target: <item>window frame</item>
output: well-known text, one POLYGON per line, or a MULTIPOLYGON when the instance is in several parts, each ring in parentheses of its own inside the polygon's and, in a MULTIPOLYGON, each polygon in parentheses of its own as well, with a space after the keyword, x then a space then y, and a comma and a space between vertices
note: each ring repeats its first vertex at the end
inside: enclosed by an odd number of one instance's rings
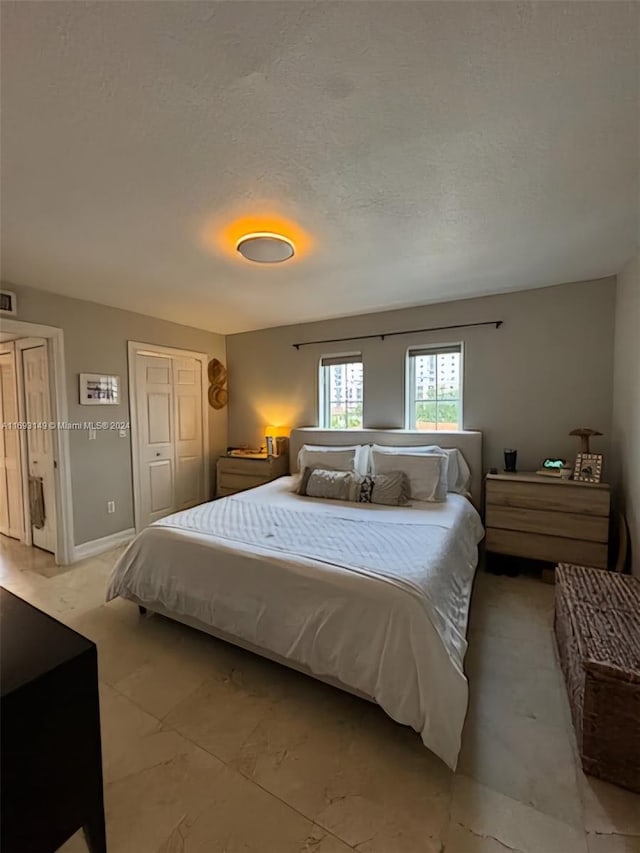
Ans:
POLYGON ((364 359, 361 351, 344 353, 331 353, 323 355, 319 358, 318 375, 318 420, 319 428, 327 430, 355 430, 364 428, 365 394, 364 359), (331 427, 330 406, 331 402, 329 386, 330 371, 326 367, 357 363, 362 364, 362 425, 358 427, 331 427))
MULTIPOLYGON (((414 417, 416 403, 415 394, 415 358, 420 355, 432 355, 445 354, 449 352, 459 352, 460 358, 459 395, 457 399, 459 403, 459 411, 458 426, 456 430, 438 430, 436 420, 436 429, 428 431, 457 432, 464 432, 464 367, 465 361, 464 342, 458 341, 456 342, 444 342, 437 344, 413 345, 407 348, 405 359, 405 429, 418 432, 429 432, 417 429, 414 417)), ((446 400, 440 401, 437 396, 433 402, 446 402, 446 400)))

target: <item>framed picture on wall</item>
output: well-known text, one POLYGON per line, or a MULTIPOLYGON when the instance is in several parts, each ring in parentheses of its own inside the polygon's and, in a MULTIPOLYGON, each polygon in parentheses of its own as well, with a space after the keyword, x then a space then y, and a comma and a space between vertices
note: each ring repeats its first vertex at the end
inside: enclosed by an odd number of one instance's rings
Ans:
POLYGON ((579 453, 576 458, 573 480, 592 483, 598 483, 601 481, 602 471, 603 455, 596 453, 579 453))
POLYGON ((79 401, 81 405, 117 405, 120 401, 120 380, 118 376, 110 375, 83 373, 79 375, 79 401))

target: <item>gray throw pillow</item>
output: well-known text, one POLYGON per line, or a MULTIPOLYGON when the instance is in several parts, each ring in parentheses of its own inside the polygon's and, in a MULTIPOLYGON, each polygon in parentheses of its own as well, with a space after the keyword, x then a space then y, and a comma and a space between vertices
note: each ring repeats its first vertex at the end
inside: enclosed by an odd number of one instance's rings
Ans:
POLYGON ((297 493, 310 497, 337 500, 351 501, 355 500, 355 494, 359 485, 360 478, 353 472, 331 470, 306 467, 303 473, 297 493))
POLYGON ((385 505, 402 505, 407 503, 409 494, 409 484, 405 473, 401 471, 391 471, 385 473, 373 475, 371 478, 372 482, 369 499, 371 503, 385 505))

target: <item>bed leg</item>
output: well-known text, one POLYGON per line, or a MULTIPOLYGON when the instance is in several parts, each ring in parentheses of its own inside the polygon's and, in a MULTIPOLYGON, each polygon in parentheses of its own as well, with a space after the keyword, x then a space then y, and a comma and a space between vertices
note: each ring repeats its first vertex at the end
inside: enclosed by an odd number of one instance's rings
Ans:
POLYGON ((138 605, 139 613, 143 616, 147 614, 147 608, 141 605, 138 605))

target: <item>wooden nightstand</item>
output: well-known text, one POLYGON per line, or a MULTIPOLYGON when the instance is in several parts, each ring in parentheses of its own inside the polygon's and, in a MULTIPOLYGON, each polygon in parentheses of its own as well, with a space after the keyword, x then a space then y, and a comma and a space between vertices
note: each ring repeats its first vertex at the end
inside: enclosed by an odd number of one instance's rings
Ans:
POLYGON ((556 563, 565 562, 600 568, 607 568, 610 491, 607 484, 593 484, 550 478, 535 473, 487 474, 486 479, 486 504, 485 508, 486 550, 495 553, 556 563))
POLYGON ((248 458, 228 456, 221 456, 217 462, 217 478, 216 497, 226 496, 267 483, 289 473, 289 462, 288 455, 278 456, 279 457, 248 458))

